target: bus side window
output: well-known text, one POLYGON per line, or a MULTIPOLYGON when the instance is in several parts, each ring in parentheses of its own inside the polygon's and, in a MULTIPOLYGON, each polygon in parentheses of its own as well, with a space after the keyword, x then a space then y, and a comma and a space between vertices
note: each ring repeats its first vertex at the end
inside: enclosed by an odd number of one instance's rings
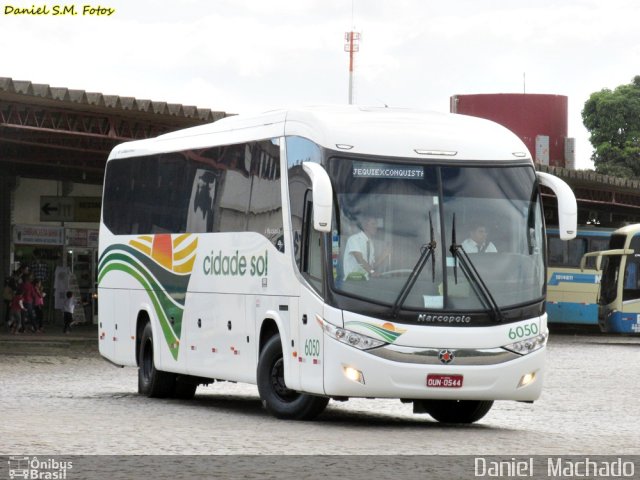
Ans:
POLYGON ((311 197, 311 190, 307 190, 307 194, 305 198, 305 204, 303 220, 303 237, 301 246, 302 250, 302 266, 301 270, 304 276, 317 291, 322 294, 322 234, 313 228, 313 203, 309 200, 311 197))
POLYGON ((548 240, 548 262, 550 266, 562 266, 565 262, 564 258, 565 254, 565 242, 561 241, 559 237, 550 237, 548 240))
POLYGON ((302 163, 308 161, 319 163, 321 157, 320 148, 314 143, 307 139, 300 137, 286 137, 286 144, 288 172, 290 218, 291 222, 294 258, 298 269, 302 272, 302 261, 301 242, 303 234, 303 219, 305 204, 306 193, 311 187, 311 183, 310 179, 303 169, 302 163))
POLYGON ((623 296, 623 300, 631 300, 640 299, 640 237, 635 235, 630 244, 630 248, 639 253, 628 255, 624 275, 623 296))
POLYGON ((568 248, 568 254, 566 262, 566 266, 575 267, 579 266, 582 257, 587 251, 587 239, 583 238, 574 238, 576 239, 567 242, 568 248))

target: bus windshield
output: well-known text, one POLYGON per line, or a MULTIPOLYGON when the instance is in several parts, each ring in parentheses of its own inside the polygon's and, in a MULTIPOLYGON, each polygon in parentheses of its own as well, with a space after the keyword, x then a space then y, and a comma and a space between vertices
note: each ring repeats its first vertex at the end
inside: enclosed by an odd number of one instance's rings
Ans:
POLYGON ((540 301, 544 294, 544 241, 541 208, 534 170, 531 166, 490 167, 421 165, 416 163, 376 162, 354 159, 334 158, 329 161, 328 170, 336 191, 337 213, 330 252, 333 269, 333 288, 340 293, 397 309, 440 311, 488 311, 540 301), (467 259, 460 259, 452 246, 456 246, 467 259))

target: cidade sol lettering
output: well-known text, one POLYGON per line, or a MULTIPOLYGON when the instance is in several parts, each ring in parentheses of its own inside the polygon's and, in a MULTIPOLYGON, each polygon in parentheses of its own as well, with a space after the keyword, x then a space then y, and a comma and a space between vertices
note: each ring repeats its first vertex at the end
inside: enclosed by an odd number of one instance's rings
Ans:
POLYGON ((240 255, 237 249, 232 255, 224 255, 222 251, 212 252, 207 256, 203 260, 202 268, 205 275, 226 276, 268 276, 268 251, 264 251, 264 255, 254 255, 249 258, 244 255, 240 255))

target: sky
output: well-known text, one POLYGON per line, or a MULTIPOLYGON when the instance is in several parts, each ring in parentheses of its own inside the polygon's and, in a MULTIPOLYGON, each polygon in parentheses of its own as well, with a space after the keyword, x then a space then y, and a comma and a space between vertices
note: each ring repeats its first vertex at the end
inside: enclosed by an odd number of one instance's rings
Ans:
POLYGON ((344 50, 344 33, 353 30, 361 33, 360 49, 355 57, 354 104, 419 108, 447 112, 451 95, 489 93, 532 93, 568 96, 569 137, 576 137, 576 167, 591 168, 591 146, 580 113, 591 93, 629 83, 640 73, 640 3, 636 0, 141 0, 103 0, 96 2, 0 1, 0 76, 93 92, 190 105, 231 113, 248 113, 283 107, 348 103, 349 55, 344 50), (112 15, 83 15, 84 5, 114 9, 112 15), (15 14, 7 12, 46 6, 49 15, 15 14), (52 15, 55 6, 75 6, 76 15, 52 15))

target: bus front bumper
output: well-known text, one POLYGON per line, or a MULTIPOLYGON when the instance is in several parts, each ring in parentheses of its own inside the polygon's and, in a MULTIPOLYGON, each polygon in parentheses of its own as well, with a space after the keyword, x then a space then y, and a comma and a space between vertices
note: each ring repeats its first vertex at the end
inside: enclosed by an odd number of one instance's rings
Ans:
POLYGON ((526 355, 518 355, 502 349, 478 350, 478 357, 474 358, 471 350, 441 349, 388 349, 382 353, 379 348, 369 351, 356 349, 325 336, 324 353, 324 389, 326 395, 338 397, 400 398, 407 399, 505 400, 533 401, 539 398, 543 383, 546 346, 526 355), (432 350, 437 352, 434 361, 432 350))

